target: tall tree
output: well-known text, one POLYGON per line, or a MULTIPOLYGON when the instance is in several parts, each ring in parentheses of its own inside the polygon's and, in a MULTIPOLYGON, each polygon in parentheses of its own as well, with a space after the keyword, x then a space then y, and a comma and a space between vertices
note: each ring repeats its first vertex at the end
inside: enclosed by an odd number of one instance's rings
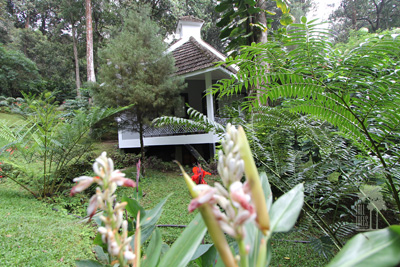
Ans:
POLYGON ((80 22, 83 16, 83 1, 67 0, 63 0, 61 6, 62 4, 62 15, 67 24, 66 28, 71 30, 71 34, 73 46, 73 50, 75 67, 75 80, 77 96, 80 97, 80 91, 81 83, 79 63, 78 44, 78 28, 81 24, 80 22), (70 29, 69 27, 70 24, 70 29))
POLYGON ((289 12, 290 10, 285 0, 273 0, 269 1, 261 0, 224 0, 216 7, 216 11, 222 13, 222 18, 216 25, 222 28, 220 35, 221 39, 229 40, 228 51, 237 50, 243 45, 249 45, 254 42, 257 43, 263 43, 267 42, 267 31, 270 26, 272 20, 267 19, 267 13, 274 16, 275 12, 267 10, 272 7, 268 5, 271 3, 282 11, 282 15, 280 21, 282 25, 288 25, 294 21, 294 17, 289 12))
POLYGON ((342 1, 338 9, 333 12, 330 16, 330 18, 333 22, 335 31, 339 34, 337 39, 341 41, 346 40, 350 29, 357 30, 363 27, 368 28, 370 32, 375 32, 379 30, 389 29, 393 27, 399 27, 400 19, 399 15, 400 9, 400 0, 342 0, 342 1))
POLYGON ((41 78, 35 63, 23 55, 21 52, 5 48, 0 44, 0 95, 7 96, 18 97, 22 96, 21 92, 30 93, 37 93, 36 89, 41 82, 41 78))
POLYGON ((149 19, 150 10, 142 8, 141 12, 132 11, 123 16, 125 20, 121 31, 111 38, 109 43, 100 52, 100 57, 103 61, 99 71, 101 85, 93 89, 94 99, 98 103, 111 106, 124 106, 134 104, 125 117, 125 127, 139 131, 142 160, 145 155, 143 139, 143 134, 147 123, 157 116, 167 113, 179 100, 178 96, 182 88, 182 80, 174 76, 175 68, 172 56, 163 54, 166 48, 156 24, 149 19))
POLYGON ((93 47, 93 34, 92 13, 92 5, 91 0, 86 0, 86 38, 87 56, 86 54, 87 60, 87 81, 90 82, 96 82, 94 66, 93 47))

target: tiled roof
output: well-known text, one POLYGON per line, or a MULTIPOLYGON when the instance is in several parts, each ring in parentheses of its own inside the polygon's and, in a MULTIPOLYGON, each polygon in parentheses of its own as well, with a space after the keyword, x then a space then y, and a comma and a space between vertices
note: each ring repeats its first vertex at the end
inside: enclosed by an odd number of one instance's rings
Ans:
MULTIPOLYGON (((176 75, 180 75, 204 69, 215 66, 215 63, 220 62, 222 58, 220 58, 203 46, 192 37, 186 42, 174 50, 172 53, 175 59, 175 65, 177 69, 176 75)), ((231 72, 236 73, 236 70, 223 64, 223 67, 231 72)))
POLYGON ((199 19, 193 16, 183 16, 178 19, 182 21, 187 21, 200 22, 204 22, 204 20, 199 19))

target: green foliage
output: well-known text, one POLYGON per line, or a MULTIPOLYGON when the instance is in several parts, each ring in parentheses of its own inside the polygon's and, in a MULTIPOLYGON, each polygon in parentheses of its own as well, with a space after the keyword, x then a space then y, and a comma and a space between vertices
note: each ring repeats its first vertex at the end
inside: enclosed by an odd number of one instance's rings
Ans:
POLYGON ((161 259, 159 266, 164 266, 168 265, 177 266, 186 266, 192 258, 201 242, 205 233, 207 229, 200 214, 197 215, 186 228, 180 236, 174 243, 168 251, 161 259))
POLYGON ((370 32, 374 33, 380 30, 388 30, 399 26, 399 19, 396 15, 400 10, 400 6, 391 1, 386 1, 382 0, 378 1, 366 0, 343 0, 338 8, 330 15, 330 19, 333 23, 333 28, 337 34, 336 39, 343 41, 347 40, 347 36, 350 30, 358 30, 362 28, 368 28, 370 32))
POLYGON ((7 49, 0 44, 0 95, 13 97, 17 97, 22 96, 21 92, 29 93, 33 93, 37 92, 37 86, 40 84, 41 80, 38 70, 34 62, 25 57, 22 53, 9 49, 7 49))
POLYGON ((208 132, 210 131, 214 131, 219 134, 222 134, 225 130, 223 125, 213 120, 210 120, 207 116, 196 110, 191 107, 189 107, 187 111, 188 115, 189 115, 189 119, 182 118, 171 116, 162 116, 157 118, 153 120, 154 125, 160 127, 164 125, 175 125, 184 126, 190 128, 192 127, 196 129, 200 129, 208 132))
POLYGON ((16 122, 4 121, 1 125, 0 132, 0 136, 3 146, 0 151, 0 155, 3 162, 12 166, 13 171, 8 174, 9 178, 15 181, 37 197, 43 197, 50 196, 62 189, 64 181, 73 178, 75 174, 68 169, 79 166, 87 153, 91 151, 92 147, 92 141, 89 135, 89 132, 92 126, 101 120, 124 109, 103 109, 95 107, 86 112, 82 111, 76 111, 73 118, 66 119, 61 111, 57 110, 57 104, 53 102, 55 98, 50 94, 44 94, 40 98, 26 97, 28 106, 25 111, 27 117, 26 120, 16 122))
POLYGON ((58 91, 58 100, 62 100, 69 97, 74 96, 74 92, 73 88, 75 75, 72 62, 73 54, 70 43, 65 43, 65 41, 57 40, 55 36, 51 37, 46 35, 40 31, 29 28, 27 29, 16 29, 13 33, 13 42, 7 45, 8 46, 21 52, 28 58, 34 62, 43 80, 41 85, 41 89, 45 89, 49 91, 58 91))
POLYGON ((128 105, 133 105, 127 114, 121 117, 121 124, 130 129, 135 129, 140 133, 140 137, 142 150, 142 159, 144 159, 143 136, 143 126, 155 117, 170 112, 182 88, 182 79, 173 76, 174 70, 172 55, 164 55, 165 47, 161 37, 157 34, 159 30, 155 23, 149 20, 149 10, 141 10, 141 12, 131 12, 125 15, 124 24, 122 28, 101 52, 103 63, 100 69, 99 77, 102 83, 100 86, 93 88, 93 92, 95 101, 113 107, 128 105))
MULTIPOLYGON (((219 37, 223 40, 229 40, 229 43, 226 49, 228 51, 236 50, 243 45, 249 45, 254 42, 258 43, 262 41, 262 36, 271 26, 272 19, 266 20, 265 13, 275 15, 275 12, 268 11, 267 3, 268 1, 258 1, 254 0, 246 1, 240 1, 226 0, 220 2, 215 8, 217 12, 222 13, 221 19, 217 24, 217 26, 222 28, 221 32, 219 37)), ((276 6, 283 14, 280 24, 287 25, 293 22, 294 18, 289 13, 290 10, 285 0, 274 0, 276 6)))
MULTIPOLYGON (((238 77, 241 81, 229 80, 224 82, 215 89, 223 94, 233 94, 243 88, 247 89, 257 83, 262 89, 261 104, 266 104, 268 100, 274 101, 278 100, 285 101, 285 107, 291 112, 297 114, 307 114, 312 118, 327 122, 337 128, 337 133, 348 139, 366 156, 375 163, 378 168, 385 176, 385 181, 399 211, 400 203, 398 194, 399 178, 397 172, 398 146, 396 140, 400 128, 399 105, 399 78, 396 68, 400 55, 399 44, 400 40, 396 35, 390 36, 374 36, 361 45, 344 54, 336 52, 328 40, 329 34, 318 29, 318 25, 314 21, 301 24, 293 24, 283 47, 292 48, 285 50, 275 43, 253 45, 242 50, 242 55, 231 61, 230 64, 238 64, 241 68, 238 77), (255 54, 265 64, 254 64, 253 58, 255 54)), ((247 108, 251 109, 260 104, 255 100, 248 102, 247 108)))
POLYGON ((328 265, 329 267, 336 266, 397 266, 400 262, 400 256, 398 252, 400 248, 400 225, 396 225, 385 229, 359 234, 348 241, 346 245, 328 265))
POLYGON ((142 117, 147 118, 156 113, 171 106, 171 102, 179 92, 180 89, 179 84, 180 80, 170 76, 174 71, 173 64, 173 60, 171 56, 162 56, 165 48, 160 37, 156 35, 158 31, 157 26, 148 19, 148 11, 143 10, 140 14, 135 12, 127 14, 125 20, 122 30, 102 51, 102 58, 104 62, 100 70, 100 78, 103 83, 100 87, 94 89, 95 100, 112 106, 118 106, 130 104, 134 104, 133 109, 136 115, 142 117))
POLYGON ((400 33, 400 29, 396 28, 392 30, 386 30, 375 33, 369 33, 368 29, 366 28, 362 28, 356 31, 354 30, 350 30, 348 40, 345 42, 340 42, 335 44, 334 48, 344 52, 347 53, 351 50, 363 44, 367 39, 374 38, 385 35, 395 35, 400 33))

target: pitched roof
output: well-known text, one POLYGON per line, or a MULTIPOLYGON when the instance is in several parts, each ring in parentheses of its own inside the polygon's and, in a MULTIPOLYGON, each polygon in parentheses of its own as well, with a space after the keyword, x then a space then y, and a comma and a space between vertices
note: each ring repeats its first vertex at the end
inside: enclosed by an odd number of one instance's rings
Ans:
POLYGON ((204 20, 199 19, 193 16, 183 16, 178 19, 181 21, 187 21, 200 22, 204 22, 204 20))
MULTIPOLYGON (((176 75, 180 75, 204 69, 214 67, 216 62, 222 62, 221 58, 216 55, 197 41, 194 37, 190 37, 188 41, 184 43, 171 52, 175 59, 175 65, 177 69, 176 75)), ((224 64, 222 67, 231 72, 236 73, 235 69, 224 64)))

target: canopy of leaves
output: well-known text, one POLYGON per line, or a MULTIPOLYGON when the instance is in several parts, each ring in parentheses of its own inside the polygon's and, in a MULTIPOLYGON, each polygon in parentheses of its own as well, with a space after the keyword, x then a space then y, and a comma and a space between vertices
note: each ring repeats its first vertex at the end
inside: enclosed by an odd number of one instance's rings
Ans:
POLYGON ((346 41, 350 29, 357 30, 363 27, 368 28, 371 33, 381 30, 390 29, 394 27, 399 27, 400 19, 398 15, 400 11, 400 0, 342 0, 340 6, 331 14, 330 18, 334 24, 334 29, 337 34, 336 38, 340 41, 346 41))
POLYGON ((0 95, 7 96, 12 96, 14 97, 21 96, 21 92, 35 92, 37 85, 41 82, 41 78, 35 63, 28 59, 21 53, 17 51, 8 49, 0 45, 0 95))
MULTIPOLYGON (((328 122, 338 129, 338 133, 353 142, 363 154, 378 162, 382 172, 390 185, 389 189, 400 209, 400 203, 397 192, 400 180, 397 169, 400 153, 397 140, 400 132, 400 97, 400 77, 398 73, 398 65, 400 54, 400 39, 397 34, 389 35, 373 36, 358 46, 345 53, 333 49, 329 40, 330 34, 319 29, 319 25, 313 21, 309 22, 304 18, 302 24, 293 24, 288 35, 283 48, 278 43, 259 44, 244 48, 241 55, 231 62, 240 66, 238 75, 240 83, 235 80, 227 80, 216 89, 223 94, 234 93, 257 84, 263 89, 264 94, 261 98, 261 102, 265 104, 269 100, 283 100, 290 111, 299 114, 307 114, 313 118, 328 122), (266 64, 258 64, 261 59, 266 64), (254 61, 256 55, 258 62, 254 61)), ((259 103, 250 100, 248 108, 252 108, 259 103)))
POLYGON ((226 49, 227 51, 236 50, 243 45, 249 45, 253 42, 258 43, 263 41, 262 35, 269 29, 271 28, 272 18, 266 18, 266 13, 270 15, 275 15, 275 12, 270 9, 279 9, 282 13, 281 19, 280 21, 282 25, 287 25, 293 22, 294 20, 293 16, 289 14, 290 9, 289 8, 286 0, 261 1, 253 0, 248 1, 240 0, 226 0, 220 2, 216 9, 217 12, 221 13, 221 19, 217 24, 217 26, 222 28, 220 35, 221 40, 229 40, 229 43, 226 49))

